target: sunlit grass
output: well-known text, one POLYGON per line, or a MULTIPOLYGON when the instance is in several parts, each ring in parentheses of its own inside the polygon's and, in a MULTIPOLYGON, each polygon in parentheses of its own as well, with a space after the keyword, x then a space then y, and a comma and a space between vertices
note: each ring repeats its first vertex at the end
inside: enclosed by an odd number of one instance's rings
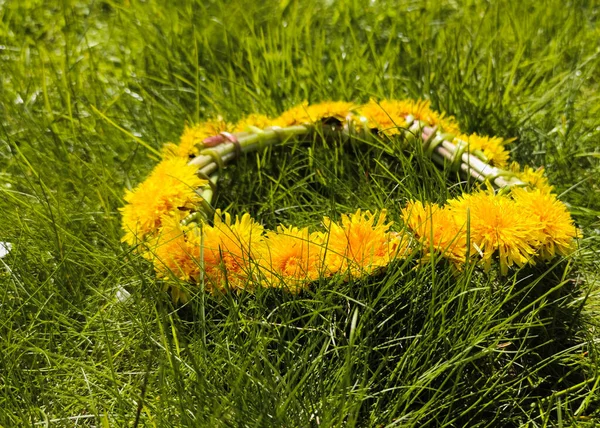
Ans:
MULTIPOLYGON (((13 244, 0 263, 0 425, 5 426, 154 426, 557 426, 593 424, 600 415, 598 335, 600 264, 600 117, 597 9, 593 2, 473 2, 460 6, 451 1, 227 1, 146 1, 51 2, 25 0, 0 3, 0 241, 13 244), (568 260, 511 273, 507 278, 484 274, 473 266, 458 274, 443 263, 422 265, 413 259, 398 261, 384 272, 360 282, 322 281, 297 297, 274 290, 220 297, 197 295, 188 305, 174 308, 146 262, 121 242, 119 208, 125 189, 135 186, 157 162, 153 149, 178 138, 185 124, 219 114, 233 121, 252 111, 273 115, 302 101, 341 100, 367 101, 370 97, 429 98, 434 108, 455 115, 466 131, 518 139, 512 146, 512 157, 525 165, 542 166, 584 233, 578 251, 568 260)), ((314 227, 322 218, 356 210, 386 208, 395 221, 408 198, 442 202, 471 186, 443 173, 417 150, 383 152, 377 144, 316 140, 245 157, 223 173, 214 204, 235 213, 250 212, 270 228, 280 223, 314 227)))

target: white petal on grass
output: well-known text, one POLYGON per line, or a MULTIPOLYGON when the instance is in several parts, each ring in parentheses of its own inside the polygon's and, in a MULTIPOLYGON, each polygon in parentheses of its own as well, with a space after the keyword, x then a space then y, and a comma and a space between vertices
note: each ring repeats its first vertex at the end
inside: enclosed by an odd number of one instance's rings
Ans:
POLYGON ((123 286, 119 286, 119 287, 116 293, 116 298, 119 302, 123 302, 127 301, 130 297, 131 295, 123 286))
POLYGON ((8 242, 0 242, 0 258, 2 258, 6 256, 10 252, 12 248, 12 244, 8 242))

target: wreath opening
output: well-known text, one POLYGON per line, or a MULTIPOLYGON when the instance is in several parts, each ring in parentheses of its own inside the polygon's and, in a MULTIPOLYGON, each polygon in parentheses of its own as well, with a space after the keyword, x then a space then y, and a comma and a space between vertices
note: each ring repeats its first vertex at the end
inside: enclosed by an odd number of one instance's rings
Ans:
POLYGON ((298 293, 319 279, 339 275, 346 278, 360 278, 385 269, 394 260, 412 258, 417 252, 422 262, 446 259, 458 272, 468 263, 476 263, 487 273, 497 264, 501 275, 506 275, 510 268, 547 262, 558 256, 568 256, 574 249, 578 232, 566 207, 553 192, 541 169, 536 170, 511 162, 507 146, 513 140, 462 133, 455 118, 432 110, 426 101, 402 100, 371 101, 363 106, 345 102, 303 103, 273 119, 255 113, 232 125, 219 117, 184 129, 179 144, 166 144, 162 151, 162 159, 144 182, 125 193, 125 205, 122 209, 123 240, 151 262, 175 301, 188 301, 191 291, 218 293, 237 290, 252 291, 259 287, 276 288, 298 293), (284 224, 269 230, 249 213, 233 216, 227 211, 212 206, 220 175, 235 160, 251 152, 264 153, 268 147, 283 147, 320 138, 329 141, 334 136, 347 145, 349 141, 376 148, 392 159, 402 150, 417 158, 429 158, 444 169, 476 184, 473 191, 449 199, 442 204, 413 199, 391 207, 400 221, 392 222, 386 209, 349 211, 336 218, 324 216, 318 228, 284 224))

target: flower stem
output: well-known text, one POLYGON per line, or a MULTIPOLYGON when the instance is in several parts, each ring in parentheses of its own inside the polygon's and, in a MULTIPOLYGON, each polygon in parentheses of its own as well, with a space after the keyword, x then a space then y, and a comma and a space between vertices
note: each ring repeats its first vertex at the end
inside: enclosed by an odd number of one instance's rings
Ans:
POLYGON ((498 188, 503 188, 515 186, 525 186, 526 184, 518 178, 511 172, 492 166, 465 150, 461 151, 457 145, 445 139, 440 136, 436 136, 436 130, 431 127, 418 125, 417 129, 410 128, 415 132, 420 132, 423 141, 435 141, 436 137, 441 139, 433 150, 433 160, 442 165, 453 164, 457 161, 456 157, 460 155, 460 164, 458 169, 465 175, 472 177, 481 182, 488 181, 498 188))
MULTIPOLYGON (((230 134, 225 133, 207 139, 205 148, 194 158, 188 164, 197 166, 199 175, 208 176, 212 183, 200 189, 204 203, 202 209, 207 215, 211 215, 213 211, 210 204, 213 196, 219 170, 236 159, 240 154, 263 150, 269 147, 284 144, 291 141, 295 141, 295 137, 306 136, 314 131, 316 127, 309 125, 298 125, 283 128, 271 127, 263 130, 256 128, 250 128, 245 132, 230 134)), ((448 137, 426 123, 409 116, 405 119, 410 128, 405 133, 405 138, 415 137, 420 138, 426 151, 430 153, 434 161, 442 166, 449 165, 466 177, 471 177, 477 181, 484 182, 488 181, 498 188, 505 188, 513 186, 525 186, 526 184, 510 172, 493 166, 481 159, 482 154, 470 153, 467 146, 454 144, 448 137)))
POLYGON ((223 137, 222 143, 218 144, 213 147, 203 149, 199 154, 189 162, 189 165, 193 165, 197 166, 200 173, 210 176, 216 171, 236 159, 239 152, 246 153, 285 143, 289 141, 293 141, 294 137, 309 134, 313 128, 307 125, 305 126, 301 125, 282 128, 268 128, 259 132, 246 132, 238 133, 234 135, 237 140, 237 144, 228 140, 223 137))

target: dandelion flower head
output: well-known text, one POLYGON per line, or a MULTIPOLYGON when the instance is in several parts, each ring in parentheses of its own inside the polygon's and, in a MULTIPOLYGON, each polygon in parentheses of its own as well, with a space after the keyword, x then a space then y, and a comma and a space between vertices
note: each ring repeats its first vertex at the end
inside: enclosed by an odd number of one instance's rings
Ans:
POLYGON ((187 301, 189 296, 180 286, 181 282, 196 284, 200 275, 200 237, 197 231, 198 227, 194 225, 183 226, 178 216, 168 215, 162 217, 161 226, 151 252, 153 264, 158 277, 164 279, 172 294, 174 301, 187 301))
POLYGON ((467 194, 448 202, 458 223, 468 225, 471 243, 471 251, 480 253, 485 270, 490 270, 493 257, 497 254, 499 259, 501 274, 506 275, 509 267, 514 264, 521 266, 528 262, 533 263, 533 257, 536 252, 536 248, 543 237, 540 224, 532 213, 523 210, 509 197, 495 194, 491 191, 481 191, 471 194, 467 194))
POLYGON ((170 158, 160 162, 146 180, 140 184, 132 191, 127 190, 124 197, 126 204, 121 210, 122 216, 122 227, 125 233, 122 241, 132 245, 143 240, 148 235, 155 233, 161 225, 161 220, 164 215, 174 212, 178 213, 181 218, 186 215, 186 211, 192 210, 202 199, 196 191, 200 187, 207 184, 206 180, 199 178, 196 174, 196 167, 187 165, 187 160, 180 158, 170 158))
POLYGON ((276 231, 267 232, 261 252, 261 267, 266 278, 267 285, 271 287, 279 287, 283 286, 293 292, 297 292, 311 282, 319 278, 322 272, 324 249, 322 245, 322 234, 316 232, 310 233, 308 228, 303 228, 279 226, 276 231))
POLYGON ((461 134, 456 137, 454 141, 455 144, 459 142, 466 143, 469 151, 471 152, 478 151, 482 152, 486 159, 490 164, 490 165, 502 168, 506 167, 509 157, 509 153, 504 146, 511 141, 508 141, 498 137, 493 137, 481 136, 475 133, 469 135, 461 134))
POLYGON ((342 216, 341 223, 337 223, 325 216, 323 223, 327 231, 324 244, 326 245, 326 268, 333 273, 349 269, 351 275, 359 276, 365 273, 370 273, 378 267, 386 266, 394 255, 394 251, 397 251, 397 245, 391 241, 388 231, 392 223, 385 223, 386 217, 386 211, 382 210, 377 217, 369 211, 363 212, 359 209, 354 214, 342 216))
POLYGON ((562 202, 557 199, 556 195, 548 192, 542 189, 535 189, 530 191, 520 188, 516 188, 511 191, 517 206, 520 210, 530 212, 537 220, 541 227, 541 233, 539 253, 542 259, 547 260, 551 259, 556 255, 561 255, 565 256, 573 251, 574 241, 577 236, 577 230, 567 208, 562 202))
POLYGON ((419 201, 410 201, 402 211, 402 216, 405 223, 421 244, 424 260, 429 260, 432 256, 432 250, 436 251, 444 255, 456 266, 460 266, 465 262, 466 256, 466 236, 464 224, 460 224, 456 218, 448 207, 441 207, 437 204, 433 203, 428 203, 424 204, 419 201))
POLYGON ((217 210, 213 226, 203 225, 204 259, 205 278, 210 284, 211 288, 223 290, 230 289, 247 289, 253 287, 256 282, 252 275, 252 271, 259 259, 257 249, 262 245, 263 235, 263 227, 259 224, 246 213, 232 221, 231 215, 217 210))

